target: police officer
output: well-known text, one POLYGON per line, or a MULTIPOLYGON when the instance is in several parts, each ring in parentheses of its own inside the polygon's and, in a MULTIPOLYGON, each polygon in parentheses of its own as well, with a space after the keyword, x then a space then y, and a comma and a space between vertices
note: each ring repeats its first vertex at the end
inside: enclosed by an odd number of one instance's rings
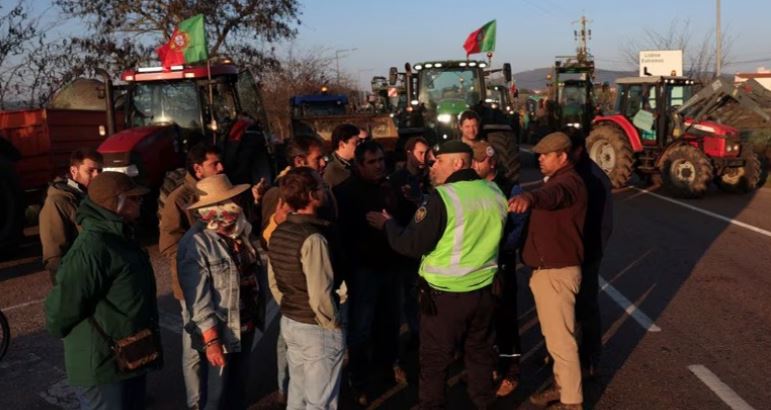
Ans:
POLYGON ((481 179, 471 167, 472 149, 461 141, 450 141, 434 148, 436 160, 430 167, 431 180, 436 189, 417 211, 407 227, 401 227, 387 212, 367 214, 367 219, 373 226, 385 229, 390 246, 399 253, 412 257, 423 257, 419 268, 420 282, 420 385, 419 400, 421 409, 444 408, 447 371, 457 349, 462 343, 468 377, 469 395, 477 408, 488 408, 495 399, 492 375, 495 363, 493 322, 494 300, 490 290, 497 267, 499 244, 503 233, 507 210, 506 200, 495 184, 481 179))

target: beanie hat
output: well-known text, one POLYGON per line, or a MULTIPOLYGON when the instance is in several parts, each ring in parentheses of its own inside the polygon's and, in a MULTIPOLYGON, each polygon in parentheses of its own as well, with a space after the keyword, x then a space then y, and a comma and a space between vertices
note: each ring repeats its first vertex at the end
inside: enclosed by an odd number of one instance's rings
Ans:
POLYGON ((94 178, 89 185, 88 190, 88 196, 90 200, 99 206, 113 212, 117 212, 118 202, 118 197, 122 194, 128 196, 140 196, 148 193, 149 189, 138 185, 127 175, 123 173, 106 171, 101 173, 94 178))

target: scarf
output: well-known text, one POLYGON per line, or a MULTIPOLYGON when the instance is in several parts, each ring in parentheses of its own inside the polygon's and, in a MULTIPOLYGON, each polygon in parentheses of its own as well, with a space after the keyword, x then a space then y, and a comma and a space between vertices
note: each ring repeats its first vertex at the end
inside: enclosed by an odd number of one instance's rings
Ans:
POLYGON ((231 200, 228 200, 211 206, 203 207, 198 210, 201 220, 206 226, 207 229, 212 230, 221 235, 234 239, 243 238, 247 243, 252 228, 251 224, 248 222, 241 207, 231 200))

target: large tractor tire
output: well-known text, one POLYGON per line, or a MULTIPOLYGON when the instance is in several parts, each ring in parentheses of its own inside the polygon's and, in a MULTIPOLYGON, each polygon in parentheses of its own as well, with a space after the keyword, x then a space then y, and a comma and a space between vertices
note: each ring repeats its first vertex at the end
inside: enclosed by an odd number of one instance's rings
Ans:
POLYGON ((159 190, 158 203, 158 208, 157 213, 159 221, 167 199, 168 195, 178 187, 183 184, 187 171, 184 167, 167 172, 165 176, 162 184, 159 190))
POLYGON ((21 236, 23 231, 25 200, 24 192, 21 190, 18 176, 12 162, 0 159, 0 249, 7 250, 7 248, 16 244, 21 236))
POLYGON ((690 145, 685 144, 675 146, 667 150, 661 163, 660 169, 663 180, 664 187, 672 192, 674 195, 685 198, 697 198, 703 196, 707 191, 709 184, 713 177, 713 168, 709 158, 699 149, 690 145))
POLYGON ((604 125, 593 128, 586 141, 586 148, 590 157, 608 176, 612 184, 613 188, 620 188, 625 186, 632 174, 634 161, 632 149, 625 134, 619 129, 613 126, 607 125, 604 125))
POLYGON ((516 140, 516 135, 511 131, 492 131, 487 134, 487 140, 496 152, 498 163, 501 167, 507 179, 514 184, 518 184, 520 177, 520 168, 519 149, 516 140))
POLYGON ((762 172, 760 159, 753 149, 751 144, 742 144, 740 157, 745 160, 744 166, 737 168, 728 168, 724 169, 721 175, 716 176, 715 181, 718 187, 723 191, 735 193, 748 193, 756 189, 760 182, 762 172))

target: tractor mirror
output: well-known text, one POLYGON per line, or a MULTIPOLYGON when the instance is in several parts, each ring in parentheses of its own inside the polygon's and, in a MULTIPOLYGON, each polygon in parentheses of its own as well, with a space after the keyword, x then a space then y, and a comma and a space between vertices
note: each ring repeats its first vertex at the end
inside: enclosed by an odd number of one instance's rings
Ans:
POLYGON ((504 63, 503 68, 503 72, 504 78, 506 82, 510 82, 512 79, 512 74, 511 67, 510 63, 504 63))
POLYGON ((396 67, 390 67, 389 72, 389 84, 391 85, 395 85, 397 81, 398 72, 396 67))
POLYGON ((405 63, 405 71, 408 73, 410 73, 412 69, 412 67, 410 63, 405 63))

